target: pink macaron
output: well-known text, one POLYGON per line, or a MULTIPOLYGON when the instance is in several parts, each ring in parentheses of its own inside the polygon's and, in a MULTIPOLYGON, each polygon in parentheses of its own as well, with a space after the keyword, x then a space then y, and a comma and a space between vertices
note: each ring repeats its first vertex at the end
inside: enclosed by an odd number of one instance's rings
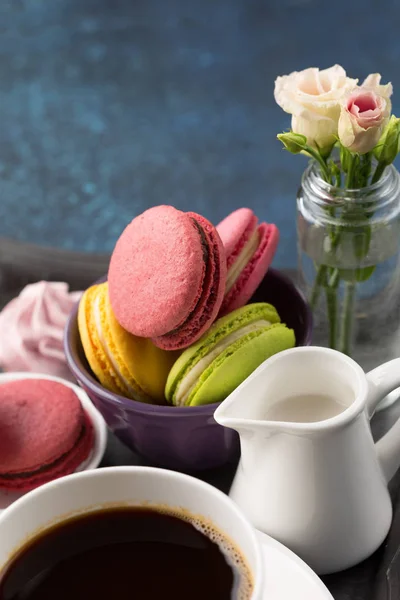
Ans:
POLYGON ((227 258, 227 278, 225 296, 220 309, 220 317, 246 304, 250 299, 266 274, 276 251, 279 239, 279 230, 274 224, 260 223, 251 209, 247 208, 241 208, 228 215, 216 228, 223 242, 227 258))
POLYGON ((58 382, 45 379, 20 379, 0 384, 0 488, 15 491, 27 491, 56 478, 72 473, 88 458, 94 443, 94 432, 92 422, 84 410, 78 397, 70 387, 58 382))
POLYGON ((162 205, 149 209, 134 219, 126 228, 117 242, 111 258, 108 276, 110 301, 115 315, 121 326, 134 335, 149 338, 159 347, 168 350, 175 350, 187 347, 198 339, 210 326, 217 316, 223 300, 226 280, 226 256, 222 242, 214 226, 202 216, 195 213, 185 213, 170 206, 162 205))

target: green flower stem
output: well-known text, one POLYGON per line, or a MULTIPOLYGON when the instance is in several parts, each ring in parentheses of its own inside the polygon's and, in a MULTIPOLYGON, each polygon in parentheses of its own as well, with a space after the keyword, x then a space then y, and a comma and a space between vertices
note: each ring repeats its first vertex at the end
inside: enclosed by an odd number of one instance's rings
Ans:
POLYGON ((330 348, 335 349, 337 341, 337 289, 327 286, 325 291, 326 293, 326 298, 327 310, 329 325, 329 344, 330 348))
POLYGON ((329 326, 329 344, 331 348, 336 348, 337 342, 337 314, 338 310, 337 293, 337 288, 339 281, 339 270, 325 265, 319 265, 310 299, 310 305, 313 312, 316 310, 322 288, 324 288, 326 300, 327 311, 329 326))
POLYGON ((354 179, 356 162, 356 155, 350 154, 349 153, 348 164, 348 168, 346 180, 346 189, 347 187, 349 189, 353 187, 353 183, 354 179))
MULTIPOLYGON (((355 301, 357 286, 357 270, 353 270, 354 280, 345 282, 343 305, 340 323, 339 346, 338 350, 350 356, 354 319, 355 301)), ((351 189, 357 186, 366 186, 370 177, 372 157, 371 153, 360 158, 356 155, 350 155, 350 159, 346 182, 346 187, 351 189)), ((371 230, 369 226, 361 240, 354 240, 358 242, 354 249, 356 255, 360 261, 368 254, 371 235, 371 230)), ((372 183, 378 181, 386 166, 379 162, 372 179, 372 183)), ((350 220, 353 215, 349 215, 350 220)))
MULTIPOLYGON (((328 269, 327 265, 319 265, 310 297, 310 305, 313 312, 316 309, 320 295, 322 286, 326 286, 328 269)), ((327 158, 323 158, 320 153, 308 145, 305 150, 317 161, 321 168, 321 172, 325 180, 329 183, 331 183, 331 174, 327 162, 327 158)))
POLYGON ((325 180, 329 183, 330 183, 331 179, 329 168, 328 168, 326 160, 322 157, 320 153, 310 146, 306 146, 305 148, 308 153, 318 162, 321 168, 321 171, 323 175, 325 180))
POLYGON ((340 278, 339 269, 335 268, 333 268, 332 267, 330 276, 328 280, 328 286, 331 288, 337 288, 340 282, 340 278))
POLYGON ((361 169, 361 174, 359 186, 364 187, 368 185, 368 182, 370 177, 372 166, 372 152, 368 152, 370 153, 367 153, 362 156, 361 169))
POLYGON ((351 350, 351 343, 353 324, 354 310, 356 286, 355 282, 346 282, 345 287, 345 291, 343 305, 343 310, 341 322, 339 348, 341 352, 350 356, 351 350))
POLYGON ((315 310, 317 306, 321 290, 321 287, 325 285, 327 277, 328 267, 325 265, 319 265, 313 287, 311 293, 310 300, 310 304, 312 311, 316 311, 315 310))
POLYGON ((387 165, 383 162, 379 162, 372 178, 371 184, 373 184, 377 182, 380 178, 384 171, 387 165))
MULTIPOLYGON (((345 354, 350 355, 351 343, 351 337, 353 326, 353 317, 355 293, 355 284, 352 282, 345 282, 345 293, 343 303, 343 309, 340 321, 340 332, 339 345, 338 349, 345 354)), ((357 177, 359 174, 359 170, 360 160, 358 155, 349 154, 348 159, 348 168, 346 180, 346 188, 351 189, 355 187, 357 177)))
MULTIPOLYGON (((338 304, 337 300, 338 270, 334 268, 321 264, 318 268, 311 294, 310 301, 310 305, 313 312, 316 310, 322 288, 324 288, 326 301, 328 319, 329 323, 329 329, 330 347, 335 348, 337 335, 337 312, 338 304)), ((336 232, 334 225, 330 233, 332 249, 335 250, 339 243, 340 233, 336 232)), ((328 212, 334 217, 335 211, 332 207, 328 212)))

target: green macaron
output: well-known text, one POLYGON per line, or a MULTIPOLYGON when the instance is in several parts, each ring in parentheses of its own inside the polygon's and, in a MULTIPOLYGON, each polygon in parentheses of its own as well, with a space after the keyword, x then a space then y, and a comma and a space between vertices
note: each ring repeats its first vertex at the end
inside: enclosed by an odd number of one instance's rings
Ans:
POLYGON ((200 340, 185 350, 173 365, 167 380, 165 392, 168 402, 176 406, 198 406, 222 401, 256 369, 259 365, 272 355, 295 345, 295 336, 293 331, 280 322, 280 318, 275 308, 268 303, 253 303, 240 308, 217 320, 211 328, 202 336, 200 340))

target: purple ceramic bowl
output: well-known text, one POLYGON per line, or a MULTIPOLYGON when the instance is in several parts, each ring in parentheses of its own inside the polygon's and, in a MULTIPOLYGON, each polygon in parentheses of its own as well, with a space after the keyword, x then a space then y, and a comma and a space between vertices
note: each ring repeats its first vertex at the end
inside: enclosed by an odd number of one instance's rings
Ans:
MULTIPOLYGON (((85 358, 78 331, 77 320, 77 308, 75 308, 68 321, 65 332, 65 351, 69 367, 76 378, 103 416, 111 430, 126 444, 145 458, 150 464, 187 472, 213 468, 223 465, 234 456, 238 448, 238 436, 233 430, 224 428, 215 422, 213 415, 217 405, 213 404, 199 407, 186 407, 156 406, 134 401, 118 395, 103 388, 92 373, 85 358)), ((305 299, 289 278, 271 268, 251 300, 269 302, 277 308, 283 322, 295 330, 297 345, 302 346, 311 344, 312 316, 305 299)))

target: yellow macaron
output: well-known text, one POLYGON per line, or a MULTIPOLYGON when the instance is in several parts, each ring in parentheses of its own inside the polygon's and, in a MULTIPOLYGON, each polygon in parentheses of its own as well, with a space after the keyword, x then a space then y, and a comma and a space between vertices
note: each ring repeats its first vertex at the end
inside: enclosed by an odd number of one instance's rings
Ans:
POLYGON ((120 326, 114 314, 109 301, 108 288, 108 282, 89 287, 85 292, 80 302, 78 314, 78 321, 79 331, 83 348, 90 367, 102 385, 111 391, 138 401, 161 404, 165 402, 164 389, 169 372, 179 353, 162 350, 154 345, 149 339, 133 336, 120 326))

